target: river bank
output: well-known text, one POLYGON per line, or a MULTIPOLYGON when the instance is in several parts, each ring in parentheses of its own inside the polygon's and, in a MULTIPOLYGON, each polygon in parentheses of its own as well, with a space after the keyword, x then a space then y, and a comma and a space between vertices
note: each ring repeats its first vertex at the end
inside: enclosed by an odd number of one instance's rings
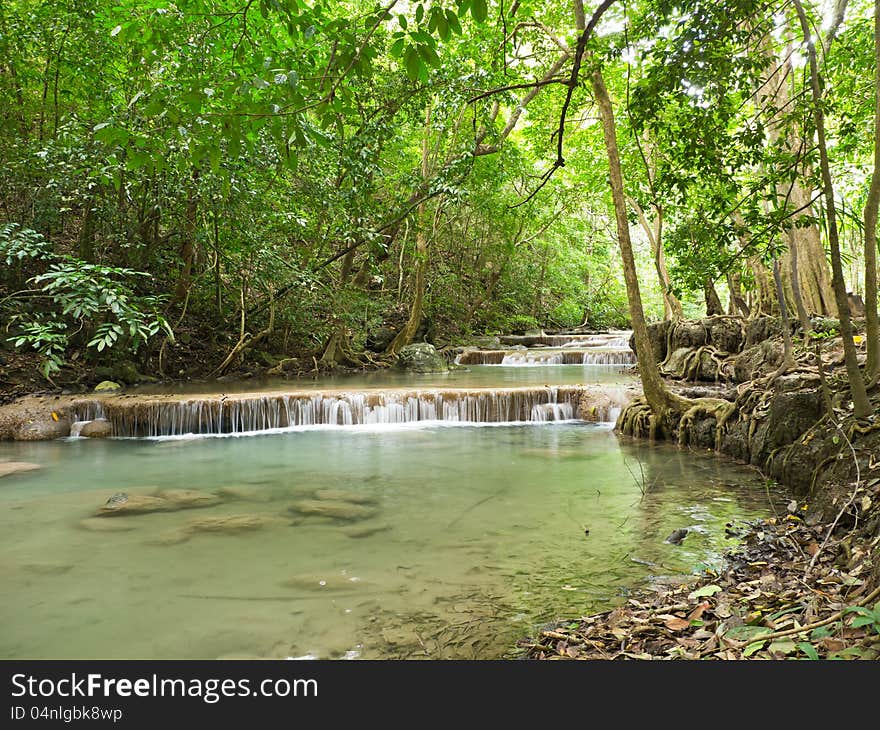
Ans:
MULTIPOLYGON (((774 517, 745 524, 728 524, 729 533, 739 544, 725 552, 724 569, 688 577, 677 584, 636 589, 623 606, 602 613, 558 622, 519 643, 528 658, 616 659, 877 658, 880 654, 880 561, 877 556, 880 531, 880 394, 875 386, 870 392, 876 413, 867 419, 855 420, 847 407, 840 338, 827 337, 811 352, 802 348, 796 366, 779 375, 782 351, 777 322, 769 318, 742 326, 727 317, 654 326, 653 337, 658 361, 672 388, 694 397, 711 395, 730 405, 716 410, 695 409, 682 417, 666 435, 684 449, 716 452, 757 467, 769 478, 795 491, 796 499, 774 506, 774 517)), ((653 431, 645 403, 638 398, 620 416, 617 429, 643 438, 653 431)))

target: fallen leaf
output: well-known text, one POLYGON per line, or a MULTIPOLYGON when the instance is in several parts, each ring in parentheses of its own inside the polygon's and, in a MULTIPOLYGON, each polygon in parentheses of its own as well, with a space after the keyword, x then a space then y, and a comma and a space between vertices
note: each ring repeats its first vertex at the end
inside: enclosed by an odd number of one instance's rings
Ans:
POLYGON ((723 590, 720 585, 713 584, 709 584, 693 591, 688 596, 689 599, 694 599, 711 596, 723 590))
POLYGON ((806 552, 811 556, 815 556, 819 551, 819 545, 813 540, 806 548, 806 552))
POLYGON ((664 625, 669 629, 673 631, 679 631, 689 627, 690 624, 688 620, 680 618, 674 617, 664 622, 664 625))
POLYGON ((694 608, 692 612, 688 616, 688 620, 692 621, 700 619, 705 611, 705 610, 709 608, 711 604, 707 601, 703 601, 694 608))

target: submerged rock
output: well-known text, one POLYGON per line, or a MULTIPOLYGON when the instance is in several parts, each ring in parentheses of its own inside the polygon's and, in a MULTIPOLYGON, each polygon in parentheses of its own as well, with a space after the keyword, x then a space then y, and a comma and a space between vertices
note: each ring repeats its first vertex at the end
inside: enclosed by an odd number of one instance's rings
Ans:
POLYGON ((338 489, 320 489, 314 492, 314 496, 317 500, 341 502, 347 502, 355 504, 376 504, 378 500, 373 496, 353 491, 338 489))
POLYGON ((123 515, 132 515, 174 510, 175 506, 170 502, 160 497, 144 495, 133 495, 123 499, 115 499, 115 495, 96 511, 96 516, 101 517, 123 515))
POLYGON ((680 528, 675 530, 666 538, 665 542, 676 545, 681 544, 689 532, 688 528, 680 528))
POLYGON ((145 514, 156 512, 163 512, 214 506, 222 501, 216 494, 195 490, 164 490, 155 495, 127 495, 123 493, 114 494, 107 501, 96 513, 98 517, 145 514))
POLYGON ((0 478, 14 474, 28 472, 40 469, 42 467, 38 464, 27 462, 0 462, 0 478))
POLYGON ((438 354, 434 346, 427 343, 414 343, 406 346, 400 350, 396 367, 410 372, 423 373, 445 372, 449 369, 445 358, 438 354))
POLYGON ((181 509, 203 507, 207 507, 219 504, 222 500, 219 496, 213 493, 198 490, 176 489, 162 490, 157 493, 157 496, 167 501, 172 505, 172 509, 181 509))
POLYGON ((317 500, 300 500, 290 505, 289 510, 295 513, 308 516, 326 517, 337 520, 346 521, 364 520, 375 516, 379 513, 376 508, 344 501, 317 500))
POLYGON ((235 535, 247 532, 254 532, 270 526, 278 526, 286 523, 286 521, 276 516, 255 514, 234 514, 230 515, 216 516, 194 519, 178 529, 160 536, 153 542, 165 545, 178 544, 188 540, 197 534, 204 533, 220 535, 235 535))

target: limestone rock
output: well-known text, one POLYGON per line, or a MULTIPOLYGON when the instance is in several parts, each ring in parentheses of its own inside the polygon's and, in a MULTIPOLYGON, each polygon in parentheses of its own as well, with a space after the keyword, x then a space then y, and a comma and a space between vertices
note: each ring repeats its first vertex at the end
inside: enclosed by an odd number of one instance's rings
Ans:
POLYGON ((40 469, 42 467, 38 464, 27 462, 19 462, 10 461, 6 462, 0 462, 0 478, 14 474, 24 473, 40 469))
POLYGON ((341 501, 317 500, 300 500, 292 504, 289 510, 301 515, 323 517, 344 521, 354 521, 367 519, 378 514, 378 510, 373 507, 341 501))
POLYGON ((96 515, 100 517, 123 515, 133 515, 174 510, 175 506, 167 500, 157 496, 141 495, 132 495, 122 499, 111 499, 104 505, 97 510, 96 515))
POLYGON ((422 373, 444 372, 449 369, 445 359, 438 354, 434 346, 427 343, 416 343, 408 345, 401 349, 396 367, 409 372, 422 373))
POLYGON ((162 490, 157 493, 158 497, 166 501, 171 505, 170 509, 181 509, 207 507, 219 504, 222 500, 218 495, 208 492, 198 490, 176 489, 162 490))
POLYGON ((314 497, 319 500, 338 502, 347 502, 355 504, 376 504, 378 500, 374 496, 353 491, 340 489, 319 489, 314 492, 314 497))
POLYGON ((221 535, 233 535, 261 530, 266 527, 282 525, 287 521, 271 515, 249 514, 234 514, 230 515, 214 516, 191 520, 179 529, 160 536, 154 542, 158 544, 169 545, 182 543, 188 540, 196 534, 205 533, 221 535))
POLYGON ((106 438, 111 436, 112 428, 109 420, 105 419, 95 419, 83 425, 80 431, 80 436, 91 438, 106 438))

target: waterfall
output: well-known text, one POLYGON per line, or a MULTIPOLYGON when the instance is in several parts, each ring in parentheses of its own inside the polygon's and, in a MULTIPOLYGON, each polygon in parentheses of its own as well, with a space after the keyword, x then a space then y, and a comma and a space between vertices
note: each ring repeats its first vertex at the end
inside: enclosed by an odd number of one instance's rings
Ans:
POLYGON ((185 398, 164 397, 108 398, 74 401, 71 410, 75 421, 87 421, 97 417, 109 419, 114 437, 153 437, 192 434, 237 434, 316 425, 352 426, 370 424, 394 424, 424 421, 438 421, 474 423, 541 422, 573 419, 578 409, 583 407, 584 386, 546 387, 526 388, 398 390, 350 392, 298 392, 283 394, 214 395, 185 398))
POLYGON ((458 356, 456 363, 466 365, 542 366, 553 365, 630 365, 636 362, 635 353, 628 348, 606 348, 593 347, 578 349, 541 349, 498 351, 468 351, 458 356))

